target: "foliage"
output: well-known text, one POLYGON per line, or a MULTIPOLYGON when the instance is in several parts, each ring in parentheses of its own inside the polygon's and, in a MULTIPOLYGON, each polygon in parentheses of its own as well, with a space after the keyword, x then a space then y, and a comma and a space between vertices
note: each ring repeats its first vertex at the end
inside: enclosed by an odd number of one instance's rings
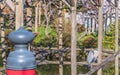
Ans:
MULTIPOLYGON (((3 61, 2 60, 2 55, 0 51, 0 61, 3 61)), ((0 67, 4 66, 3 65, 2 62, 0 62, 0 67)))
MULTIPOLYGON (((110 61, 112 62, 106 64, 103 68, 103 75, 114 75, 115 73, 115 66, 114 61, 110 61)), ((120 72, 120 65, 119 67, 119 74, 120 72)))
MULTIPOLYGON (((42 65, 38 66, 36 72, 37 70, 37 75, 41 74, 42 75, 59 75, 59 65, 55 65, 51 64, 52 65, 42 65)), ((70 65, 63 65, 64 69, 63 67, 63 75, 71 75, 71 69, 70 65)), ((77 69, 78 73, 85 73, 89 70, 88 69, 82 66, 77 66, 77 69)))
MULTIPOLYGON (((36 70, 37 74, 38 75, 59 75, 59 65, 55 65, 51 64, 49 65, 42 65, 38 66, 36 70)), ((113 63, 110 64, 107 64, 107 67, 106 65, 103 69, 103 73, 102 71, 103 75, 114 75, 115 73, 114 69, 114 65, 112 65, 111 64, 113 63), (110 67, 109 65, 110 65, 111 65, 110 67)), ((84 74, 88 72, 89 70, 87 67, 78 65, 77 68, 77 74, 84 74)), ((71 69, 70 65, 63 65, 64 69, 63 67, 63 75, 71 75, 71 69)), ((96 75, 97 72, 96 72, 93 74, 91 75, 96 75)))
POLYGON ((4 17, 5 24, 3 25, 7 25, 9 22, 9 16, 7 15, 2 16, 4 17))
POLYGON ((68 9, 70 8, 66 5, 62 8, 67 9, 68 9))
POLYGON ((38 26, 38 34, 35 38, 33 42, 34 47, 35 46, 37 46, 41 47, 39 46, 44 47, 51 47, 57 43, 57 33, 50 25, 47 30, 48 36, 45 35, 45 27, 44 26, 40 26, 39 28, 38 26))
MULTIPOLYGON (((114 75, 115 74, 114 67, 115 69, 114 65, 113 65, 103 68, 103 72, 104 70, 103 75, 114 75)), ((110 65, 110 64, 109 63, 109 65, 110 65)))
MULTIPOLYGON (((108 30, 103 39, 103 47, 109 49, 114 49, 115 47, 114 43, 115 45, 115 25, 112 23, 111 23, 108 30)), ((118 39, 120 40, 120 32, 119 31, 119 35, 118 39)), ((119 29, 120 30, 120 23, 120 19, 118 25, 119 23, 119 29)), ((120 42, 118 42, 119 44, 120 45, 120 42)), ((120 46, 118 47, 120 48, 120 46)))
MULTIPOLYGON (((71 45, 71 27, 69 23, 71 22, 68 23, 64 23, 63 26, 64 30, 63 28, 63 46, 66 47, 70 47, 71 45)), ((81 33, 85 31, 85 27, 83 25, 79 24, 77 24, 77 34, 78 38, 80 37, 81 33)), ((79 39, 77 39, 77 40, 78 40, 79 39)))
MULTIPOLYGON (((84 74, 88 72, 89 70, 89 68, 84 66, 85 65, 81 66, 79 65, 78 67, 77 65, 77 70, 78 74, 84 74)), ((91 75, 97 75, 96 72, 93 74, 91 75)))
POLYGON ((87 51, 85 51, 81 49, 82 50, 77 50, 77 60, 78 62, 85 61, 87 53, 85 52, 87 51))
POLYGON ((78 27, 77 30, 78 34, 77 32, 77 45, 78 47, 83 49, 84 48, 96 48, 97 46, 97 40, 98 32, 92 33, 90 34, 86 33, 88 34, 84 33, 85 31, 85 27, 82 25, 78 24, 77 27, 78 27), (85 34, 82 38, 79 37, 82 35, 85 34))
POLYGON ((71 40, 71 35, 67 33, 63 33, 63 46, 66 47, 70 47, 71 45, 71 41, 70 38, 71 40))
POLYGON ((68 65, 64 65, 63 71, 63 75, 71 75, 71 71, 70 73, 71 69, 69 68, 72 68, 68 65))
POLYGON ((77 24, 77 32, 80 33, 84 32, 85 31, 85 27, 83 25, 79 24, 77 24))
POLYGON ((81 48, 96 48, 97 46, 97 40, 96 33, 92 34, 88 34, 82 38, 77 41, 77 45, 81 48))
POLYGON ((37 75, 59 75, 59 70, 58 72, 59 66, 57 65, 41 65, 37 67, 36 72, 37 70, 37 75))
POLYGON ((0 47, 1 45, 1 40, 0 42, 0 47))
POLYGON ((115 36, 114 31, 115 29, 113 24, 112 23, 109 27, 109 29, 110 29, 108 33, 107 32, 103 39, 103 47, 106 48, 110 49, 114 49, 114 44, 115 40, 113 39, 115 39, 114 34, 115 36))

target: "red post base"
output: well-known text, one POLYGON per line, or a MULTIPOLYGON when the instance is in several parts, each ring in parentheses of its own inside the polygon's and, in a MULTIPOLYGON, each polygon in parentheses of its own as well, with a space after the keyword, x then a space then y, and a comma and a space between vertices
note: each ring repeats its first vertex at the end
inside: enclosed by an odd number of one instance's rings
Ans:
POLYGON ((6 71, 6 75, 35 75, 35 70, 13 70, 7 69, 6 71))

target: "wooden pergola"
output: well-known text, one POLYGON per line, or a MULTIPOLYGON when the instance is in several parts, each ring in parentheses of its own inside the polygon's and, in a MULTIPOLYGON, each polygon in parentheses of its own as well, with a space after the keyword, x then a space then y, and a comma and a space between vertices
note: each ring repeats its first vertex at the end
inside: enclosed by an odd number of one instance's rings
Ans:
MULTIPOLYGON (((103 1, 102 0, 98 0, 98 27, 99 25, 98 34, 98 49, 99 53, 98 60, 98 66, 92 69, 92 70, 85 74, 83 75, 90 75, 96 71, 97 70, 98 70, 98 74, 96 75, 102 75, 102 70, 103 64, 104 66, 107 62, 111 61, 115 56, 115 75, 119 75, 118 54, 119 54, 118 47, 118 2, 119 1, 115 0, 115 16, 116 14, 115 19, 115 52, 112 56, 107 58, 104 61, 102 58, 102 53, 103 55, 102 50, 103 50, 102 47, 103 30, 103 15, 102 10, 103 4, 102 6, 103 1)), ((76 52, 77 30, 76 16, 77 4, 77 0, 71 0, 68 2, 65 0, 60 0, 59 3, 60 7, 59 8, 59 25, 58 25, 61 29, 59 29, 59 49, 62 49, 62 35, 63 37, 62 31, 62 16, 61 18, 62 11, 62 7, 63 3, 67 5, 71 11, 71 63, 68 64, 71 64, 71 75, 77 75, 77 65, 76 52)), ((13 2, 10 0, 5 0, 5 5, 4 3, 0 3, 0 9, 3 9, 6 5, 10 8, 13 13, 15 13, 15 28, 18 29, 19 27, 24 25, 24 4, 23 0, 17 0, 14 2, 13 2)), ((6 55, 5 49, 6 47, 4 43, 3 42, 5 41, 4 22, 4 18, 2 17, 2 13, 0 10, 0 24, 2 28, 1 30, 1 34, 2 38, 1 37, 2 47, 2 55, 4 67, 5 67, 6 55)), ((35 31, 37 34, 37 30, 38 24, 39 23, 40 25, 40 21, 38 22, 39 21, 37 20, 41 18, 39 17, 41 14, 40 12, 41 8, 39 8, 41 4, 41 1, 37 0, 36 0, 33 2, 33 6, 35 6, 35 31)), ((30 12, 28 13, 27 14, 27 21, 29 21, 29 23, 27 23, 28 27, 28 30, 31 30, 31 22, 32 10, 30 6, 32 6, 31 1, 32 0, 26 0, 28 3, 27 12, 30 12)), ((60 75, 63 75, 63 64, 61 64, 63 63, 59 64, 59 69, 60 75)), ((63 61, 63 58, 61 53, 60 61, 63 61)))

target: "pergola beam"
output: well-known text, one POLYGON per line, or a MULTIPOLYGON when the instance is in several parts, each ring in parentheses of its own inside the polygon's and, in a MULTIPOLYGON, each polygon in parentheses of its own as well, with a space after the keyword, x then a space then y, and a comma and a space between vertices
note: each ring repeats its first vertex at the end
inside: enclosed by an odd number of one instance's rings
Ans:
POLYGON ((5 1, 6 3, 13 12, 15 11, 15 5, 11 0, 7 0, 5 1))

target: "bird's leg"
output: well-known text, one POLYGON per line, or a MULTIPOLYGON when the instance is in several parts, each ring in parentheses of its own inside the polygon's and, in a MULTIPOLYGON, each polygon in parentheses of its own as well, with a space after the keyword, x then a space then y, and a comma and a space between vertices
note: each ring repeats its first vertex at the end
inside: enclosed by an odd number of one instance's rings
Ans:
POLYGON ((93 64, 91 62, 90 69, 91 70, 93 68, 93 64))

